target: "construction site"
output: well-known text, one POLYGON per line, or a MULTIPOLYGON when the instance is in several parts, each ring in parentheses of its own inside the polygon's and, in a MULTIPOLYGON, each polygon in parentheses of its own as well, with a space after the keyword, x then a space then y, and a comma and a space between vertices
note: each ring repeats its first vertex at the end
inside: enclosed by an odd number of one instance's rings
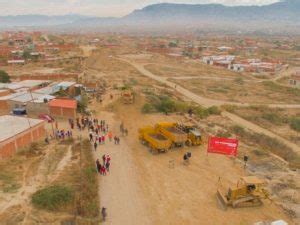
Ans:
POLYGON ((131 37, 113 36, 114 44, 108 41, 108 37, 99 35, 99 42, 95 36, 70 36, 66 40, 72 44, 79 37, 81 45, 74 45, 74 49, 62 48, 64 53, 73 52, 72 59, 57 59, 53 62, 31 62, 14 70, 9 64, 0 68, 12 73, 13 82, 0 86, 4 93, 0 98, 2 109, 0 120, 0 224, 16 224, 25 225, 52 224, 57 225, 80 224, 145 225, 149 224, 196 225, 300 225, 300 136, 292 122, 300 118, 299 90, 282 84, 281 80, 289 77, 299 69, 296 65, 272 75, 262 77, 246 72, 238 72, 207 65, 199 60, 186 57, 176 57, 160 52, 146 50, 139 45, 141 39, 131 37), (75 122, 84 118, 105 120, 114 137, 120 137, 120 145, 108 141, 95 147, 89 140, 89 132, 77 127, 75 122), (111 167, 106 176, 100 176, 96 171, 95 161, 102 158, 103 154, 109 154, 112 160, 111 167), (213 138, 219 138, 214 144, 231 140, 228 154, 216 151, 212 145, 213 138), (62 131, 72 131, 72 135, 58 140, 56 133, 62 131), (61 193, 52 205, 47 201, 51 192, 61 193), (26 108, 26 115, 14 115, 15 108, 26 108), (100 214, 102 206, 107 209, 107 217, 105 222, 100 214), (44 101, 45 96, 50 98, 44 101))

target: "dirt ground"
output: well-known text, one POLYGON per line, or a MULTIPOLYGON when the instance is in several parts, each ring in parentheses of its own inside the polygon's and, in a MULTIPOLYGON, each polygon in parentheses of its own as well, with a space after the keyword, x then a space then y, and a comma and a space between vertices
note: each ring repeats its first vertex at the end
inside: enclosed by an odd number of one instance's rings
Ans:
MULTIPOLYGON (((264 201, 264 206, 259 208, 230 209, 226 212, 219 208, 215 195, 218 188, 224 191, 231 185, 236 185, 236 182, 240 177, 248 174, 240 163, 224 156, 216 155, 207 155, 205 146, 191 148, 177 149, 166 154, 153 155, 138 141, 138 129, 143 126, 148 125, 153 125, 157 122, 162 121, 173 121, 177 122, 186 120, 181 116, 167 116, 159 114, 147 115, 140 113, 140 108, 143 102, 141 98, 133 105, 124 105, 118 101, 107 108, 115 114, 115 121, 122 121, 129 132, 129 136, 122 138, 122 143, 119 149, 109 148, 105 148, 104 152, 108 152, 113 155, 112 159, 116 158, 117 162, 113 162, 112 168, 119 162, 122 171, 128 171, 127 175, 119 171, 119 169, 112 170, 110 175, 102 179, 101 198, 106 199, 113 199, 108 204, 112 214, 111 221, 107 224, 115 224, 124 216, 123 221, 130 221, 127 217, 128 213, 130 216, 133 209, 137 212, 133 218, 135 222, 125 223, 123 224, 199 224, 203 223, 208 224, 252 224, 257 221, 283 219, 290 221, 280 208, 268 200, 264 201), (114 218, 116 211, 124 204, 123 199, 128 199, 129 194, 130 200, 136 206, 128 205, 128 212, 119 211, 118 218, 114 218), (183 154, 188 151, 192 151, 192 156, 191 163, 187 166, 183 165, 182 160, 183 154), (120 201, 115 199, 115 195, 119 196, 121 193, 120 201), (119 191, 115 185, 120 185, 119 191), (132 190, 138 190, 132 194, 132 190), (132 187, 133 183, 138 186, 132 187), (137 197, 142 197, 142 199, 137 199, 137 197), (218 182, 220 177, 221 182, 218 182)), ((100 117, 112 117, 106 112, 99 112, 104 109, 100 106, 96 108, 100 117)))
POLYGON ((256 79, 244 73, 237 73, 228 71, 223 68, 216 68, 199 63, 201 62, 196 63, 182 64, 173 62, 166 65, 158 64, 149 64, 144 67, 155 74, 169 78, 169 80, 183 86, 196 93, 208 98, 220 100, 237 102, 255 104, 268 104, 279 103, 283 104, 294 103, 299 103, 299 94, 293 92, 288 90, 288 87, 282 87, 281 90, 275 90, 274 87, 262 80, 256 79))
POLYGON ((271 130, 275 133, 283 137, 292 141, 300 146, 300 137, 299 132, 295 131, 296 130, 291 129, 289 122, 290 118, 295 118, 300 116, 300 109, 274 109, 270 112, 267 108, 262 107, 258 107, 252 106, 254 107, 247 107, 239 108, 237 107, 234 111, 234 113, 265 128, 271 130))
MULTIPOLYGON (((206 154, 206 143, 198 147, 186 147, 172 150, 164 154, 151 154, 146 146, 142 145, 138 138, 138 129, 146 125, 153 125, 158 122, 169 121, 180 122, 188 122, 184 115, 142 114, 141 109, 146 100, 141 93, 142 88, 159 88, 167 91, 167 87, 141 75, 135 68, 114 58, 118 54, 127 54, 128 58, 136 60, 142 63, 155 63, 160 60, 169 64, 168 70, 173 74, 175 61, 158 56, 128 53, 128 49, 114 49, 100 48, 90 56, 92 49, 84 48, 84 54, 89 57, 86 61, 86 79, 101 79, 107 83, 107 93, 103 98, 102 104, 93 101, 89 106, 94 115, 100 120, 105 119, 115 135, 120 135, 119 126, 122 121, 130 134, 125 137, 121 136, 121 144, 107 143, 99 148, 94 154, 94 159, 101 158, 103 154, 110 154, 112 159, 111 170, 107 177, 99 177, 99 196, 100 206, 106 207, 108 211, 108 220, 103 224, 120 225, 160 224, 165 225, 194 225, 198 224, 217 225, 251 225, 255 222, 283 219, 291 224, 300 224, 299 197, 299 172, 289 170, 288 166, 279 158, 270 154, 255 154, 255 145, 251 146, 241 143, 239 150, 239 157, 235 159, 220 155, 206 154), (248 175, 256 175, 266 180, 273 201, 264 200, 264 205, 260 207, 222 210, 219 206, 216 197, 216 193, 219 188, 223 193, 231 186, 235 187, 239 178, 248 175), (129 83, 137 93, 134 105, 125 105, 118 99, 121 95, 116 88, 129 83), (189 165, 183 165, 183 154, 189 151, 193 154, 189 165), (245 154, 250 155, 251 161, 245 170, 240 160, 245 154), (108 97, 111 93, 115 94, 113 100, 108 97)), ((0 225, 3 220, 9 224, 40 224, 36 221, 46 224, 57 224, 70 217, 70 213, 59 213, 55 214, 38 210, 32 207, 29 200, 32 193, 49 183, 68 181, 78 165, 78 152, 72 152, 67 145, 63 151, 59 151, 54 155, 49 146, 39 157, 27 158, 14 158, 14 163, 0 165, 0 168, 9 168, 21 162, 23 166, 12 169, 13 173, 8 188, 14 191, 10 193, 0 191, 0 225)), ((219 115, 199 122, 201 128, 205 137, 232 122, 226 117, 219 115)), ((219 79, 227 78, 230 80, 207 80, 211 82, 236 82, 236 73, 230 73, 219 79)), ((196 71, 192 74, 178 74, 177 77, 186 76, 195 77, 197 73, 197 66, 189 64, 191 71, 196 71)), ((189 81, 192 85, 195 80, 189 78, 188 81, 176 80, 182 84, 189 81)), ((252 84, 252 78, 247 77, 250 81, 245 81, 245 85, 252 84)), ((67 127, 65 120, 61 127, 67 127)), ((0 181, 0 189, 5 187, 0 181)), ((201 85, 207 79, 201 79, 201 85)), ((182 67, 182 61, 177 63, 182 67)), ((184 69, 178 71, 184 73, 184 69)), ((77 137, 77 131, 73 133, 77 137)), ((192 86, 188 89, 193 90, 192 86)))
MULTIPOLYGON (((137 186, 132 188, 138 192, 134 193, 126 189, 128 184, 121 184, 126 187, 121 191, 123 200, 119 203, 114 198, 112 202, 102 201, 110 207, 114 216, 125 198, 123 195, 129 195, 138 206, 129 209, 126 215, 122 213, 126 221, 130 221, 128 217, 134 209, 142 215, 138 219, 134 214, 133 218, 137 220, 137 225, 141 221, 146 224, 202 224, 198 221, 205 221, 205 224, 250 224, 263 220, 270 221, 278 219, 284 219, 292 224, 296 224, 296 220, 292 221, 289 212, 288 202, 283 206, 281 202, 283 193, 298 190, 294 189, 283 188, 273 193, 276 202, 264 201, 264 206, 259 208, 230 209, 224 213, 218 206, 215 195, 218 188, 224 191, 230 186, 235 186, 238 179, 242 176, 254 174, 267 179, 269 183, 269 190, 283 182, 290 183, 296 187, 300 184, 292 183, 299 178, 296 173, 286 171, 286 165, 282 166, 281 159, 277 160, 276 156, 272 161, 270 155, 264 157, 253 155, 253 163, 246 172, 239 160, 233 160, 223 156, 213 155, 206 156, 205 145, 198 148, 187 148, 171 151, 166 154, 152 155, 145 146, 138 142, 138 129, 145 125, 153 125, 160 121, 169 121, 184 122, 185 118, 181 116, 167 116, 159 114, 142 114, 140 110, 144 102, 143 98, 139 97, 134 105, 124 105, 118 101, 109 104, 105 107, 95 104, 93 110, 101 116, 111 118, 110 112, 114 114, 114 120, 119 124, 122 120, 129 131, 129 136, 121 139, 128 154, 121 159, 128 160, 131 164, 121 163, 124 170, 128 170, 127 165, 131 168, 129 174, 133 174, 138 178, 133 178, 118 171, 111 173, 110 177, 105 177, 104 182, 108 187, 101 188, 101 197, 108 200, 107 195, 112 195, 111 184, 118 183, 109 179, 125 180, 121 176, 125 176, 128 181, 137 186), (187 151, 193 152, 190 166, 183 166, 182 161, 183 154, 187 151), (286 177, 293 181, 287 182, 286 177), (136 200, 137 196, 143 199, 136 200), (103 111, 109 110, 109 114, 103 111), (221 176, 221 182, 217 182, 221 176)), ((91 67, 94 71, 93 76, 107 80, 110 84, 121 83, 129 79, 135 79, 134 90, 147 86, 149 79, 143 77, 131 67, 111 57, 114 53, 109 50, 105 50, 89 61, 91 67)), ((241 144, 240 155, 247 154, 253 147, 241 144)), ((149 60, 149 55, 139 57, 131 55, 127 57, 140 61, 149 60)), ((121 156, 115 155, 115 149, 111 149, 112 154, 119 160, 121 156)), ((221 116, 218 120, 224 123, 229 121, 221 116)), ((208 120, 203 126, 210 129, 210 124, 208 120)), ((115 219, 111 217, 110 224, 116 224, 115 219)), ((152 82, 152 87, 160 86, 152 82)), ((294 204, 290 207, 298 208, 294 204)))

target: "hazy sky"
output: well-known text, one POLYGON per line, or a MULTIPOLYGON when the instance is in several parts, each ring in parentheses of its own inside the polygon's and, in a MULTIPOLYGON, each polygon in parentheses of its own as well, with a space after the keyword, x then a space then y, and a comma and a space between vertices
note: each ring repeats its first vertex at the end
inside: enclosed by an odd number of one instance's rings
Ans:
POLYGON ((38 14, 57 15, 67 14, 74 13, 79 14, 105 17, 108 16, 121 16, 125 15, 129 13, 135 9, 141 8, 147 5, 155 3, 167 2, 178 3, 192 3, 196 4, 215 3, 220 3, 228 5, 260 5, 272 3, 279 0, 0 0, 0 15, 38 14))

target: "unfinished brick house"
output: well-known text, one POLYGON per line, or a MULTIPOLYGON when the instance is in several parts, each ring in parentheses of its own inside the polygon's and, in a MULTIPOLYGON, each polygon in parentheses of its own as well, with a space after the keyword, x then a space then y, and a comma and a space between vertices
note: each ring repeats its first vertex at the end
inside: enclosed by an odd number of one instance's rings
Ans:
POLYGON ((9 115, 0 116, 0 160, 11 156, 18 152, 18 150, 30 145, 33 142, 41 140, 45 137, 46 133, 45 128, 45 121, 37 119, 33 119, 24 117, 13 116, 9 115))
POLYGON ((76 100, 72 99, 53 99, 48 103, 49 107, 50 114, 52 117, 67 118, 76 118, 77 102, 76 100))

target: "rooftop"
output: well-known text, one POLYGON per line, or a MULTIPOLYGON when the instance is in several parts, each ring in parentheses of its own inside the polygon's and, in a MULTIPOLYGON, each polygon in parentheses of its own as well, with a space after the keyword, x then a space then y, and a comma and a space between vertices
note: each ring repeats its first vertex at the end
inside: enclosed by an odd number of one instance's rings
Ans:
POLYGON ((49 102, 49 106, 52 107, 54 107, 69 108, 76 109, 77 107, 77 101, 73 99, 53 99, 53 100, 49 102))
POLYGON ((39 80, 23 80, 25 81, 21 81, 16 84, 20 85, 22 87, 26 87, 30 88, 44 84, 48 83, 51 81, 39 80))
POLYGON ((14 136, 29 129, 29 128, 44 122, 43 120, 27 118, 26 117, 22 117, 7 115, 3 115, 5 116, 0 116, 0 127, 3 128, 7 128, 5 129, 0 129, 0 142, 1 142, 14 136))
POLYGON ((35 87, 40 85, 49 83, 51 81, 39 80, 24 80, 24 81, 9 83, 0 83, 0 89, 9 89, 14 90, 22 88, 30 88, 35 87))
POLYGON ((44 100, 45 99, 50 100, 56 98, 53 96, 44 94, 32 93, 25 93, 21 95, 20 95, 10 99, 10 100, 18 102, 20 102, 24 103, 32 101, 37 102, 43 102, 44 100))
POLYGON ((1 97, 0 96, 0 100, 8 100, 16 97, 22 95, 26 93, 27 92, 19 92, 15 93, 1 97))

